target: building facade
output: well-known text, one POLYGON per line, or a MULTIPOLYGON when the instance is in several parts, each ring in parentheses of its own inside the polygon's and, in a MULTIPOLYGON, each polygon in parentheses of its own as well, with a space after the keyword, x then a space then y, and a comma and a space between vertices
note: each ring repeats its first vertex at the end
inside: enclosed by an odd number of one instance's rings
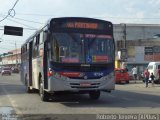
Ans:
POLYGON ((21 49, 17 49, 10 51, 7 53, 3 55, 1 55, 0 62, 0 66, 4 66, 15 67, 19 67, 21 62, 21 49))
POLYGON ((156 36, 160 34, 160 25, 155 24, 115 24, 114 27, 114 35, 116 43, 116 57, 118 60, 118 56, 117 53, 123 48, 125 48, 127 50, 127 54, 126 56, 127 58, 125 62, 126 62, 128 68, 131 70, 131 69, 134 65, 137 66, 139 72, 145 71, 144 70, 146 66, 147 66, 149 62, 154 61, 160 61, 160 38, 156 37, 156 36))

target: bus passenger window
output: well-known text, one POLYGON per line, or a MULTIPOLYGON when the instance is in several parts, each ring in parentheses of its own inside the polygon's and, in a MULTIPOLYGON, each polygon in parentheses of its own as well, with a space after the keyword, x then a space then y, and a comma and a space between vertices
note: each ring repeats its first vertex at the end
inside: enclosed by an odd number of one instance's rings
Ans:
POLYGON ((40 44, 42 44, 44 39, 43 36, 43 30, 40 34, 40 44))

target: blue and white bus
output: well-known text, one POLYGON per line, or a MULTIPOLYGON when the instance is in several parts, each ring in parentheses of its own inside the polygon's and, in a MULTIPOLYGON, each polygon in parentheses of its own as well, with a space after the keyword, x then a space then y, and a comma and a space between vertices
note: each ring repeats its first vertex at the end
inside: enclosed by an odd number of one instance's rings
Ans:
POLYGON ((49 21, 43 28, 36 32, 30 37, 26 41, 21 48, 21 79, 26 87, 26 91, 29 92, 33 91, 35 89, 39 90, 39 93, 42 101, 47 101, 51 95, 57 92, 67 92, 88 93, 91 99, 99 99, 101 91, 110 92, 115 89, 114 72, 115 50, 113 35, 113 26, 111 22, 97 19, 90 18, 70 17, 65 17, 63 18, 54 18, 49 21))

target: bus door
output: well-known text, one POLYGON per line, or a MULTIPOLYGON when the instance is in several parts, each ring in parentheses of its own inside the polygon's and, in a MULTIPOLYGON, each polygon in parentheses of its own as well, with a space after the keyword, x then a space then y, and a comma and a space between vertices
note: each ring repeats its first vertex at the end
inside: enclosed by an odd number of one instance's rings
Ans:
POLYGON ((47 74, 48 70, 48 62, 49 64, 48 59, 48 45, 47 47, 48 42, 44 42, 44 49, 43 62, 43 68, 44 74, 43 72, 44 76, 44 88, 47 89, 48 89, 48 78, 47 74))
POLYGON ((29 45, 29 85, 32 86, 32 46, 33 42, 30 42, 29 45))

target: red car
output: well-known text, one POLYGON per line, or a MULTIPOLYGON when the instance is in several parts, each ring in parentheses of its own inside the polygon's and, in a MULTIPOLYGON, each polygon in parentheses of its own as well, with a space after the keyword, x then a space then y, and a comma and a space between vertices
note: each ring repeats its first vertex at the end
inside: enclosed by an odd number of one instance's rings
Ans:
POLYGON ((115 71, 115 82, 118 83, 129 83, 129 75, 126 69, 118 68, 116 68, 115 71))

